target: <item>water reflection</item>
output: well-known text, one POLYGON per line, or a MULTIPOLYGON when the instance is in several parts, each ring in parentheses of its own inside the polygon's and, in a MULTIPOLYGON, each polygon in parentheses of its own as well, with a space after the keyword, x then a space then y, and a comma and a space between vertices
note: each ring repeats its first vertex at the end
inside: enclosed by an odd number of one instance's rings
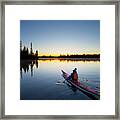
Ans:
POLYGON ((100 74, 99 76, 100 70, 99 61, 95 60, 89 61, 91 60, 73 59, 42 59, 38 60, 21 60, 20 63, 21 80, 20 99, 23 100, 86 100, 91 99, 82 92, 76 89, 77 88, 70 85, 65 82, 67 84, 57 85, 55 84, 59 81, 64 81, 64 79, 61 74, 61 71, 62 69, 69 73, 71 73, 73 69, 73 68, 78 67, 79 79, 82 82, 86 82, 84 83, 89 84, 92 86, 99 87, 100 79, 100 74))
POLYGON ((83 58, 85 59, 81 58, 43 58, 38 60, 43 61, 47 61, 45 62, 49 61, 47 62, 51 61, 49 62, 53 61, 52 62, 56 61, 63 62, 100 62, 100 58, 83 58))
MULTIPOLYGON (((78 58, 72 59, 74 58, 70 59, 65 58, 67 59, 62 58, 64 59, 50 58, 52 59, 44 58, 46 59, 32 60, 21 60, 20 63, 20 69, 21 79, 22 77, 23 72, 26 73, 30 70, 31 76, 32 78, 33 74, 34 65, 36 69, 37 68, 38 68, 39 65, 37 65, 43 62, 47 62, 50 63, 48 62, 52 63, 50 62, 57 63, 59 62, 64 63, 74 62, 78 63, 76 62, 85 63, 92 63, 90 62, 95 63, 99 63, 99 59, 76 59, 78 58)), ((48 65, 49 67, 49 64, 48 65)))
POLYGON ((20 65, 20 74, 22 79, 23 70, 25 74, 26 73, 29 71, 30 68, 31 74, 31 78, 33 75, 33 68, 35 64, 36 68, 38 68, 38 60, 21 60, 20 65))
POLYGON ((73 91, 73 95, 75 95, 78 89, 74 86, 69 84, 67 81, 66 83, 68 87, 69 88, 73 91))

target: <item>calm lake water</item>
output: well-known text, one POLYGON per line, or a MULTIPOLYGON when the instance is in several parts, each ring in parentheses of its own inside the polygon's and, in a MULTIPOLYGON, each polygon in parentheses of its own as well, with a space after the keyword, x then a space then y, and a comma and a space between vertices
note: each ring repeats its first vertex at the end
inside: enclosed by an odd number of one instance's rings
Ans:
POLYGON ((98 61, 84 61, 77 59, 79 60, 56 60, 58 59, 53 60, 43 59, 45 60, 25 61, 21 60, 21 65, 20 69, 21 73, 20 90, 20 99, 23 100, 88 100, 92 99, 90 98, 86 95, 80 91, 75 88, 68 85, 67 82, 63 83, 64 79, 62 76, 62 74, 61 70, 63 70, 70 74, 75 67, 76 67, 78 72, 79 78, 80 81, 90 85, 94 87, 99 91, 100 87, 100 62, 98 61))

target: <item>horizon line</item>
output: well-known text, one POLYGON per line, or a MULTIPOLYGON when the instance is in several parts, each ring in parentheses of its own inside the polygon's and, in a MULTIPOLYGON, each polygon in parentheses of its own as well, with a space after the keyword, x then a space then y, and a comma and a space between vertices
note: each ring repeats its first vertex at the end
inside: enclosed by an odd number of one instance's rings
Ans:
POLYGON ((100 55, 100 53, 87 53, 79 54, 75 53, 77 54, 41 54, 43 55, 39 54, 38 56, 70 56, 83 55, 100 55))

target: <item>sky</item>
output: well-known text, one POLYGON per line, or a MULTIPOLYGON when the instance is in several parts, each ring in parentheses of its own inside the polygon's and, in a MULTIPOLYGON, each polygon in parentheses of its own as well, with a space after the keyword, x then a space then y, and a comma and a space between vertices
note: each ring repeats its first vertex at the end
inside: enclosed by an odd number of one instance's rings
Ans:
POLYGON ((22 41, 22 45, 27 47, 30 48, 30 44, 32 41, 33 47, 33 51, 38 50, 39 54, 40 55, 49 54, 53 55, 66 54, 87 54, 100 53, 100 21, 98 20, 21 20, 20 23, 20 40, 22 41))

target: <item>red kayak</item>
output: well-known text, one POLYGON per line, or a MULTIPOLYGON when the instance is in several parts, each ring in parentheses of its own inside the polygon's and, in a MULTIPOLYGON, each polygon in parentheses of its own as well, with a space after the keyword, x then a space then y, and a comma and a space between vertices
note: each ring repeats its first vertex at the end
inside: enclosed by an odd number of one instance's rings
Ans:
POLYGON ((66 81, 70 83, 71 85, 75 87, 81 91, 90 98, 96 100, 96 99, 100 99, 100 97, 99 92, 92 88, 92 87, 80 82, 79 80, 77 81, 72 81, 72 80, 71 76, 62 70, 62 75, 66 81))

